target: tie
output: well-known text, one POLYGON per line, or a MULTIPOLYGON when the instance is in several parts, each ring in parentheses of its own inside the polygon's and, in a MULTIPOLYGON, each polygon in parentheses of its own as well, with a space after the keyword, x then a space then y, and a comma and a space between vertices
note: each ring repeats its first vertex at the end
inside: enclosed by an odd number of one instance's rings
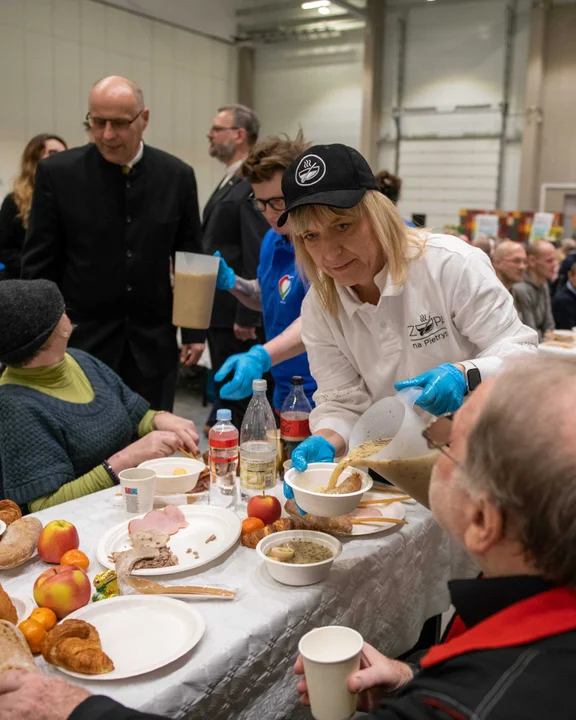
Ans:
POLYGON ((127 175, 130 174, 130 173, 132 169, 129 165, 124 165, 123 164, 122 169, 123 174, 127 175))

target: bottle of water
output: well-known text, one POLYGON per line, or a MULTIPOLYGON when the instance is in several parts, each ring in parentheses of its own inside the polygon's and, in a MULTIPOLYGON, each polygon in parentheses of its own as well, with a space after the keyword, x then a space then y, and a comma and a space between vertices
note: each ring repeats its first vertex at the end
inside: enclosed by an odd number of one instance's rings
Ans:
POLYGON ((276 425, 272 410, 266 396, 267 380, 253 380, 253 396, 247 410, 242 424, 240 440, 240 489, 242 501, 246 502, 253 496, 275 487, 277 455, 276 442, 276 425))
POLYGON ((298 376, 294 376, 291 381, 292 386, 289 394, 283 404, 281 411, 281 419, 280 426, 282 442, 284 446, 284 453, 287 460, 291 459, 292 452, 298 444, 310 436, 309 418, 312 408, 304 392, 304 382, 302 377, 298 376))
POLYGON ((218 409, 217 414, 217 423, 210 429, 209 437, 210 493, 209 491, 210 504, 231 509, 235 509, 237 502, 237 493, 236 470, 238 462, 238 431, 231 421, 231 411, 227 409, 218 409))

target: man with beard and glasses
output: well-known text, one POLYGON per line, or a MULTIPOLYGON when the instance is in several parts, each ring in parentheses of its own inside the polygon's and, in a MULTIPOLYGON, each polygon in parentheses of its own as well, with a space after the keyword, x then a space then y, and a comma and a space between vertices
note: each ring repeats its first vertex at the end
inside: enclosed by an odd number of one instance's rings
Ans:
MULTIPOLYGON (((212 255, 217 251, 237 275, 250 280, 256 278, 262 239, 269 229, 266 219, 257 209, 250 198, 252 191, 251 185, 238 174, 243 163, 258 138, 260 124, 252 109, 242 105, 230 105, 219 108, 208 135, 210 155, 226 166, 225 174, 205 206, 203 216, 203 242, 204 252, 212 255)), ((230 355, 248 351, 252 346, 265 341, 261 313, 245 307, 228 292, 217 289, 208 336, 212 367, 216 373, 230 355)), ((232 410, 232 422, 239 427, 248 404, 246 400, 227 400, 227 406, 232 410)), ((215 421, 217 399, 207 425, 211 426, 215 421)), ((198 346, 195 357, 199 357, 203 346, 198 346)), ((221 386, 217 383, 217 398, 221 386)))

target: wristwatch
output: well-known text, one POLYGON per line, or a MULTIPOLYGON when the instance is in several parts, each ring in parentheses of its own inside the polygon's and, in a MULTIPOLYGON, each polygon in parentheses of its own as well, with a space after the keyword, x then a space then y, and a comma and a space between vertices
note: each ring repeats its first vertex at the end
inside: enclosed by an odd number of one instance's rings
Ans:
POLYGON ((480 372, 476 365, 470 361, 467 361, 460 363, 464 368, 465 380, 466 380, 467 390, 466 394, 473 392, 478 386, 481 383, 482 379, 480 372))

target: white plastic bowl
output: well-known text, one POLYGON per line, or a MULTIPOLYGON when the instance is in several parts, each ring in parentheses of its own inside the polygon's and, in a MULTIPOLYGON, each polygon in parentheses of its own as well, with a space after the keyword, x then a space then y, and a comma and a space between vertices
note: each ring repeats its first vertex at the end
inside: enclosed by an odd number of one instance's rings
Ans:
POLYGON ((176 493, 186 493, 193 490, 197 484, 200 473, 206 468, 205 464, 199 460, 190 459, 183 457, 172 457, 168 458, 161 458, 144 462, 138 467, 152 469, 157 472, 155 491, 155 495, 166 495, 176 493), (185 469, 187 474, 173 475, 174 469, 185 469))
POLYGON ((321 487, 327 487, 333 470, 338 465, 335 463, 310 463, 306 471, 300 473, 291 467, 285 474, 285 482, 293 489, 295 501, 301 509, 308 513, 322 517, 333 517, 345 515, 355 510, 360 502, 364 494, 372 488, 373 482, 368 474, 356 468, 348 468, 343 472, 338 481, 337 486, 353 473, 358 473, 362 481, 362 486, 360 490, 353 493, 330 495, 317 491, 321 487))
POLYGON ((262 539, 256 547, 256 552, 264 561, 267 569, 272 578, 281 583, 293 586, 303 586, 310 585, 323 581, 328 575, 334 561, 341 553, 342 545, 338 539, 325 533, 307 530, 292 530, 272 534, 262 539), (313 541, 328 547, 333 553, 333 557, 324 561, 310 564, 296 564, 284 563, 270 558, 265 554, 272 548, 291 540, 304 540, 313 541))

